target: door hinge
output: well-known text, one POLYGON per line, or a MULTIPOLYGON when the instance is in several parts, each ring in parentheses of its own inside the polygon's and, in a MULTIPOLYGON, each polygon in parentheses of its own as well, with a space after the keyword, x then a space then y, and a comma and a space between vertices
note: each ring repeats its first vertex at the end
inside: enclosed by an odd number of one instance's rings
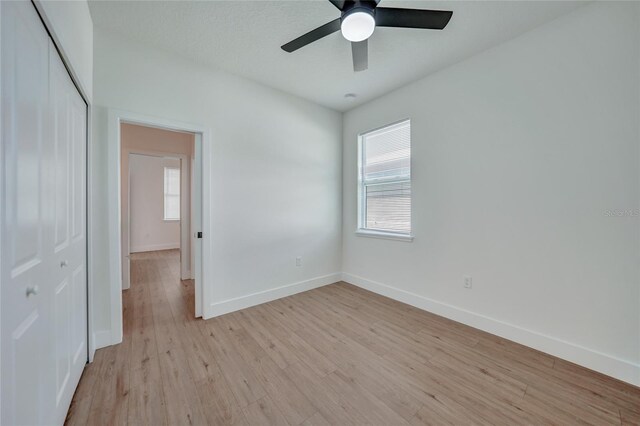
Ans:
POLYGON ((203 237, 203 233, 201 231, 197 231, 195 236, 197 237, 195 238, 202 239, 203 237))

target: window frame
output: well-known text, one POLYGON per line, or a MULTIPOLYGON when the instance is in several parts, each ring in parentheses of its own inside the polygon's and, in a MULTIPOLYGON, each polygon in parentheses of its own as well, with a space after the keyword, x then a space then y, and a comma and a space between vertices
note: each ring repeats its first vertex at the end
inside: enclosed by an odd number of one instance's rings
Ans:
POLYGON ((410 232, 407 233, 387 230, 379 230, 366 227, 366 186, 393 183, 404 183, 409 182, 413 188, 412 175, 413 161, 411 153, 411 120, 408 118, 373 129, 358 134, 357 153, 357 173, 358 177, 357 194, 357 222, 356 235, 360 236, 405 241, 410 242, 414 240, 413 231, 413 196, 411 196, 411 207, 410 232), (367 135, 395 127, 399 127, 408 123, 410 131, 410 158, 409 177, 408 179, 397 176, 388 176, 372 179, 365 181, 364 176, 365 141, 367 135))
POLYGON ((177 222, 181 221, 181 213, 182 215, 181 206, 181 184, 182 186, 181 179, 182 179, 181 172, 181 168, 173 166, 163 166, 163 221, 168 222, 177 222), (177 170, 178 180, 178 194, 168 194, 167 189, 167 170, 177 170), (178 218, 167 218, 167 196, 171 196, 173 197, 177 196, 178 200, 178 218))

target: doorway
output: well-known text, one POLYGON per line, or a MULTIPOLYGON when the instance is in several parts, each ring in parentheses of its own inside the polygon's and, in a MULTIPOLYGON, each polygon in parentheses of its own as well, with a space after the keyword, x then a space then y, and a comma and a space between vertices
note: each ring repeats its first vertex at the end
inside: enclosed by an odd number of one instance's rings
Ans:
MULTIPOLYGON (((108 343, 100 345, 99 347, 122 342, 123 336, 123 291, 127 283, 126 279, 131 277, 130 263, 131 257, 126 258, 131 248, 129 213, 128 205, 131 198, 130 194, 122 195, 129 190, 123 188, 123 174, 125 170, 128 178, 129 165, 123 168, 123 163, 129 163, 129 154, 157 157, 178 158, 185 167, 180 166, 180 194, 186 193, 190 199, 189 209, 180 211, 180 251, 190 251, 189 255, 181 256, 179 276, 193 279, 193 295, 189 311, 196 317, 208 317, 205 303, 207 288, 203 284, 209 274, 209 266, 203 263, 202 259, 210 256, 211 246, 203 237, 209 235, 210 223, 201 219, 207 216, 209 211, 210 175, 210 161, 209 130, 196 125, 116 110, 108 110, 109 151, 108 160, 109 184, 109 209, 107 213, 109 217, 110 269, 113 273, 111 283, 111 329, 108 343), (161 137, 151 137, 143 147, 137 147, 127 153, 122 147, 127 127, 148 132, 167 132, 173 134, 188 135, 192 141, 192 150, 190 154, 177 154, 169 149, 162 149, 161 137), (190 224, 186 225, 185 214, 190 224), (185 186, 185 182, 191 182, 190 186, 185 186), (188 176, 184 174, 188 167, 188 176)), ((164 207, 160 214, 164 215, 164 207)))
POLYGON ((192 236, 191 212, 194 192, 192 174, 195 150, 195 134, 188 132, 178 132, 135 124, 123 123, 121 129, 121 227, 122 253, 122 290, 130 289, 131 271, 131 254, 167 250, 178 250, 179 276, 181 280, 193 280, 195 240, 192 236))

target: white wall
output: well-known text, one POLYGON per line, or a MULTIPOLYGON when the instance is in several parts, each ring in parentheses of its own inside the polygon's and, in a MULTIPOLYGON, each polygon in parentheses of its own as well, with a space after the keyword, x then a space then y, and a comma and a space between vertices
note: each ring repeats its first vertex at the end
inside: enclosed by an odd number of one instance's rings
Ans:
POLYGON ((36 5, 46 21, 48 28, 62 53, 76 80, 90 103, 93 95, 93 25, 87 1, 83 0, 66 1, 62 0, 36 0, 36 5))
POLYGON ((180 160, 146 155, 131 154, 129 158, 130 236, 130 252, 139 252, 180 248, 180 221, 164 221, 164 167, 180 168, 180 160))
MULTIPOLYGON (((213 258, 204 260, 211 263, 214 275, 211 285, 214 299, 206 301, 220 310, 257 301, 264 297, 338 280, 341 264, 341 157, 342 123, 341 114, 239 77, 212 71, 175 56, 101 32, 96 30, 94 41, 95 54, 94 73, 95 88, 94 135, 94 154, 92 160, 96 177, 93 183, 95 210, 101 212, 94 219, 95 244, 101 246, 94 253, 102 265, 108 264, 107 218, 101 214, 106 210, 107 172, 104 165, 107 151, 106 108, 115 108, 210 127, 212 132, 212 216, 204 219, 212 222, 213 258), (295 267, 296 256, 303 256, 303 267, 295 267), (276 287, 301 284, 272 292, 276 287)), ((107 268, 96 268, 96 296, 101 314, 97 330, 108 331, 110 324, 108 300, 110 284, 119 277, 110 276, 107 268)))
POLYGON ((639 21, 638 4, 606 2, 589 5, 524 35, 346 113, 344 119, 343 269, 346 280, 640 385, 640 255, 639 119, 640 115, 639 21), (406 118, 412 119, 413 243, 356 237, 357 133, 406 118), (463 289, 463 275, 473 276, 473 290, 463 289), (613 218, 608 211, 631 209, 631 214, 613 218))

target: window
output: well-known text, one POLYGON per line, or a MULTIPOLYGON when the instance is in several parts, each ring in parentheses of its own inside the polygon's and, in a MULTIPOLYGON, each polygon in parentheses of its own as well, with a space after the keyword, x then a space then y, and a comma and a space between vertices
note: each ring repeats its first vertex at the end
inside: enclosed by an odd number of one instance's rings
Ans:
POLYGON ((381 129, 362 134, 359 141, 359 196, 358 234, 362 235, 388 237, 411 240, 411 163, 410 120, 387 126, 381 129))
POLYGON ((164 167, 164 220, 180 220, 180 169, 172 167, 164 167))

